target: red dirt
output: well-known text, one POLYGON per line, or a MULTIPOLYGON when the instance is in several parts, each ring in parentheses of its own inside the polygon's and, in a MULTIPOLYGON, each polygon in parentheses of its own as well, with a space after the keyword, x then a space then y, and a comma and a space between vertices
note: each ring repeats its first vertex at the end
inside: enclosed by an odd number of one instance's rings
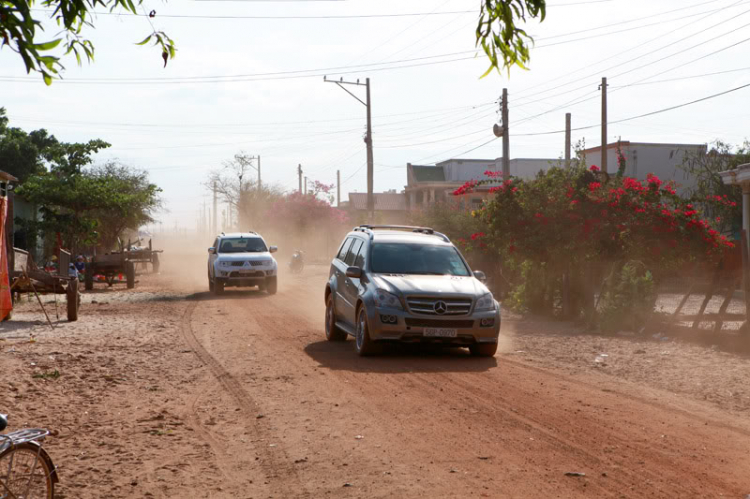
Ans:
POLYGON ((283 276, 277 296, 231 289, 220 299, 209 294, 203 281, 170 284, 170 274, 142 277, 135 291, 100 291, 86 295, 79 323, 60 323, 54 332, 38 322, 42 316, 33 303, 22 305, 14 320, 0 329, 0 356, 6 381, 0 388, 0 410, 11 412, 11 426, 46 426, 54 432, 45 444, 60 470, 60 497, 76 498, 167 497, 611 497, 743 497, 750 493, 750 425, 745 417, 746 402, 728 406, 703 395, 714 386, 717 393, 727 379, 747 380, 749 362, 736 356, 726 360, 732 371, 717 369, 698 391, 686 383, 671 391, 670 384, 695 377, 682 346, 669 344, 672 365, 663 368, 646 361, 661 344, 646 344, 634 370, 626 353, 641 348, 634 340, 538 335, 548 324, 506 319, 502 353, 491 359, 474 359, 462 350, 443 352, 391 347, 384 356, 357 359, 351 343, 326 343, 323 330, 325 267, 309 267, 302 276, 283 276), (605 348, 613 358, 604 367, 588 358, 605 348), (58 369, 60 378, 38 379, 32 375, 58 369), (664 383, 658 369, 671 369, 664 383), (33 344, 26 339, 31 330, 38 338, 33 344), (638 375, 652 366, 656 375, 638 375), (576 471, 586 476, 565 476, 576 471))

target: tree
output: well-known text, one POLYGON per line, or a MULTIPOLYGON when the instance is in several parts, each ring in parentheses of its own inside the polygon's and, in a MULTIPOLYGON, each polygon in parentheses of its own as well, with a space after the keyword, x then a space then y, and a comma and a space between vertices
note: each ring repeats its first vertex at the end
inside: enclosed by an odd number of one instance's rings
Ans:
POLYGON ((519 21, 525 22, 527 18, 544 21, 546 14, 546 0, 482 0, 479 19, 476 31, 476 44, 481 45, 490 62, 490 66, 483 76, 490 73, 493 69, 510 68, 515 65, 525 69, 530 57, 528 43, 533 43, 533 38, 516 25, 519 21))
POLYGON ((20 128, 9 128, 5 108, 0 108, 0 169, 18 178, 20 183, 24 182, 28 176, 45 171, 44 162, 50 157, 52 148, 60 145, 56 138, 43 129, 33 131, 28 133, 20 128))
POLYGON ((110 144, 95 140, 84 144, 60 144, 54 156, 51 170, 32 175, 17 190, 18 195, 39 207, 42 217, 38 220, 17 220, 34 237, 43 234, 53 234, 58 236, 64 247, 74 250, 82 246, 100 245, 108 251, 113 248, 118 237, 127 229, 136 229, 140 226, 151 221, 154 212, 160 205, 158 194, 160 190, 156 185, 149 183, 146 172, 136 171, 116 163, 109 163, 99 167, 82 169, 92 162, 91 154, 110 144))
MULTIPOLYGON (((484 223, 482 231, 473 235, 474 244, 486 247, 507 265, 516 269, 519 278, 512 302, 537 312, 553 312, 561 294, 563 273, 571 276, 572 285, 580 305, 592 295, 584 279, 592 266, 604 264, 608 278, 603 286, 617 292, 621 279, 628 279, 630 288, 647 289, 646 281, 657 282, 669 272, 688 262, 718 260, 732 243, 715 229, 711 222, 702 218, 695 205, 677 195, 673 183, 664 183, 654 175, 649 175, 645 183, 633 178, 605 175, 596 167, 575 166, 570 168, 552 167, 532 180, 508 179, 490 189, 494 197, 474 214, 484 223)), ((480 183, 497 183, 503 172, 486 172, 489 179, 469 184, 456 191, 460 194, 480 183)), ((636 313, 633 309, 615 307, 620 314, 636 313)), ((632 298, 639 300, 643 293, 631 293, 632 298)))
POLYGON ((702 151, 687 154, 680 168, 695 180, 695 186, 687 190, 687 194, 692 202, 701 206, 711 215, 722 232, 738 230, 741 226, 742 216, 742 191, 734 186, 724 184, 719 172, 735 169, 741 164, 750 163, 750 141, 746 141, 743 145, 736 147, 720 141, 715 141, 707 153, 702 151))
MULTIPOLYGON (((253 196, 248 192, 259 189, 257 183, 252 177, 253 171, 257 172, 257 168, 254 164, 256 159, 243 152, 239 152, 230 160, 224 161, 221 170, 212 171, 204 185, 208 188, 214 190, 222 201, 229 205, 230 209, 236 211, 241 217, 243 213, 250 216, 249 221, 252 225, 256 220, 252 217, 252 212, 247 211, 254 202, 259 200, 264 196, 253 196)), ((266 189, 267 193, 271 195, 271 190, 266 189)))
MULTIPOLYGON (((28 73, 35 71, 40 73, 47 85, 51 84, 54 77, 60 74, 64 67, 61 62, 61 57, 73 53, 80 66, 83 55, 90 63, 94 58, 94 47, 91 41, 82 35, 84 28, 94 28, 91 21, 93 10, 99 6, 109 11, 122 10, 129 14, 138 15, 138 8, 142 6, 144 0, 43 0, 42 5, 53 10, 50 16, 61 28, 61 37, 43 41, 37 40, 43 30, 42 22, 33 12, 33 0, 0 0, 0 33, 1 47, 8 46, 22 58, 28 73), (49 55, 62 44, 63 54, 49 55)), ((166 66, 168 59, 175 57, 175 44, 164 32, 155 30, 137 45, 144 45, 150 42, 161 48, 161 55, 166 66)), ((156 12, 152 10, 148 17, 154 17, 156 12)))
MULTIPOLYGON (((65 69, 61 62, 62 57, 73 53, 79 66, 84 55, 89 62, 94 61, 94 47, 92 42, 83 36, 84 28, 93 28, 92 13, 97 6, 110 11, 121 10, 133 15, 140 15, 137 8, 142 7, 143 0, 91 0, 86 2, 75 0, 45 0, 42 5, 53 10, 49 19, 54 19, 61 28, 62 37, 44 41, 37 40, 43 30, 41 20, 32 13, 33 0, 0 0, 0 39, 3 47, 7 45, 21 57, 28 73, 35 71, 40 73, 48 86, 65 69), (62 53, 48 55, 62 44, 62 53)), ((515 65, 525 68, 530 58, 528 45, 534 39, 516 24, 531 19, 544 20, 546 15, 546 0, 481 0, 480 14, 476 32, 476 45, 481 45, 490 61, 490 66, 485 75, 493 69, 510 68, 515 65)), ((175 55, 175 43, 165 32, 154 30, 137 45, 144 45, 150 43, 160 48, 164 64, 175 55)), ((148 15, 151 19, 157 15, 153 9, 148 15)))

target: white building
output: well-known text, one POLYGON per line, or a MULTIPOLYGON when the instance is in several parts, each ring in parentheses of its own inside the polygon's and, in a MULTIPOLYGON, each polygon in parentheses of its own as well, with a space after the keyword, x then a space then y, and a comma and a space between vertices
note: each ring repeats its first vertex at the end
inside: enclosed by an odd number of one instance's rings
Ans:
MULTIPOLYGON (((407 164, 407 183, 405 190, 408 208, 415 209, 448 199, 451 193, 468 181, 486 179, 485 171, 502 171, 502 158, 493 160, 485 159, 451 159, 432 165, 419 165, 407 164)), ((519 158, 510 160, 511 175, 527 179, 534 178, 540 170, 547 170, 551 165, 556 164, 559 160, 519 158)), ((485 186, 477 189, 471 197, 471 202, 476 204, 489 194, 489 187, 485 186)))
MULTIPOLYGON (((705 154, 707 149, 705 144, 636 143, 638 142, 621 141, 619 145, 626 162, 625 176, 645 180, 648 173, 652 173, 664 181, 674 180, 678 186, 678 191, 683 193, 686 188, 693 187, 696 181, 680 168, 687 154, 705 154)), ((618 169, 617 152, 618 143, 607 144, 607 169, 610 174, 616 173, 618 169)), ((601 147, 594 147, 584 150, 587 166, 595 165, 601 167, 601 147)))

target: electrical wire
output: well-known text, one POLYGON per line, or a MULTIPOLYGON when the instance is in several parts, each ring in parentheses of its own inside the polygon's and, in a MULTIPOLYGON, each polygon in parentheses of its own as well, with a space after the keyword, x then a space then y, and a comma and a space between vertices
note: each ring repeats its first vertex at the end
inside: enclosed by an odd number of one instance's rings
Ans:
MULTIPOLYGON (((691 101, 661 109, 626 118, 607 122, 608 125, 621 123, 670 111, 715 98, 750 87, 750 83, 691 101)), ((533 136, 557 134, 566 132, 566 130, 562 130, 517 134, 513 134, 513 136, 533 136)), ((601 125, 597 124, 574 128, 570 131, 579 131, 598 127, 601 125)))

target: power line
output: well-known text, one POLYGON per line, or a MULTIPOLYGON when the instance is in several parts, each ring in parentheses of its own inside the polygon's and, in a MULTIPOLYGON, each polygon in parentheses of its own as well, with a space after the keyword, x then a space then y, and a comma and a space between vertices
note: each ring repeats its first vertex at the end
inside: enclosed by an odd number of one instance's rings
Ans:
MULTIPOLYGON (((158 18, 187 19, 192 19, 241 20, 303 20, 307 19, 316 20, 326 19, 331 20, 339 19, 376 18, 390 18, 407 17, 451 15, 473 13, 478 13, 473 10, 467 10, 463 11, 448 11, 405 13, 381 14, 325 15, 200 15, 178 14, 158 14, 153 17, 158 18)), ((93 15, 98 16, 109 16, 135 18, 136 17, 145 17, 150 18, 151 16, 147 14, 133 14, 129 12, 126 14, 115 12, 94 12, 93 15)), ((36 12, 55 13, 54 9, 30 9, 36 12)))
MULTIPOLYGON (((567 72, 563 75, 557 78, 548 81, 547 83, 559 80, 581 72, 604 62, 610 61, 619 56, 630 52, 636 48, 646 46, 658 40, 690 26, 716 14, 716 13, 747 2, 744 0, 739 0, 728 7, 699 13, 698 15, 706 15, 646 41, 600 60, 582 67, 571 72, 567 72)), ((524 99, 523 94, 534 92, 535 95, 544 94, 574 84, 584 79, 596 76, 605 72, 639 60, 700 33, 692 33, 688 36, 643 54, 594 72, 582 77, 577 77, 569 82, 560 84, 537 92, 532 91, 537 88, 545 84, 536 85, 523 90, 517 95, 524 99)), ((546 97, 547 98, 570 93, 589 86, 587 85, 546 97)), ((715 25, 707 29, 717 27, 715 25)))
POLYGON ((611 88, 619 89, 620 88, 625 88, 635 86, 647 85, 679 81, 717 75, 746 71, 750 71, 750 66, 747 67, 701 74, 666 79, 653 81, 642 81, 620 86, 611 86, 611 88))
MULTIPOLYGON (((750 83, 691 101, 684 103, 626 118, 607 122, 607 124, 617 124, 670 111, 708 100, 744 89, 750 87, 750 83)), ((557 130, 555 131, 541 132, 518 134, 514 134, 514 136, 533 136, 557 134, 566 132, 563 130, 557 130)), ((592 125, 574 128, 571 130, 578 131, 599 127, 600 123, 595 125, 592 125)))
MULTIPOLYGON (((324 71, 314 74, 265 77, 231 77, 213 76, 208 80, 196 80, 202 77, 188 77, 181 79, 175 78, 170 80, 166 79, 156 79, 152 78, 108 80, 104 79, 61 79, 58 83, 71 84, 86 84, 137 85, 193 84, 210 83, 235 83, 306 78, 320 77, 333 74, 338 75, 345 75, 366 72, 380 72, 456 62, 476 59, 472 56, 429 62, 379 68, 367 68, 345 71, 324 71)), ((0 81, 15 82, 38 81, 35 77, 22 77, 0 76, 0 81)), ((378 65, 399 63, 401 61, 393 61, 388 63, 377 63, 378 65)), ((430 56, 429 58, 435 58, 443 56, 430 56)), ((471 52, 478 53, 473 50, 464 52, 471 52)), ((304 71, 295 71, 294 73, 299 73, 304 71)))

